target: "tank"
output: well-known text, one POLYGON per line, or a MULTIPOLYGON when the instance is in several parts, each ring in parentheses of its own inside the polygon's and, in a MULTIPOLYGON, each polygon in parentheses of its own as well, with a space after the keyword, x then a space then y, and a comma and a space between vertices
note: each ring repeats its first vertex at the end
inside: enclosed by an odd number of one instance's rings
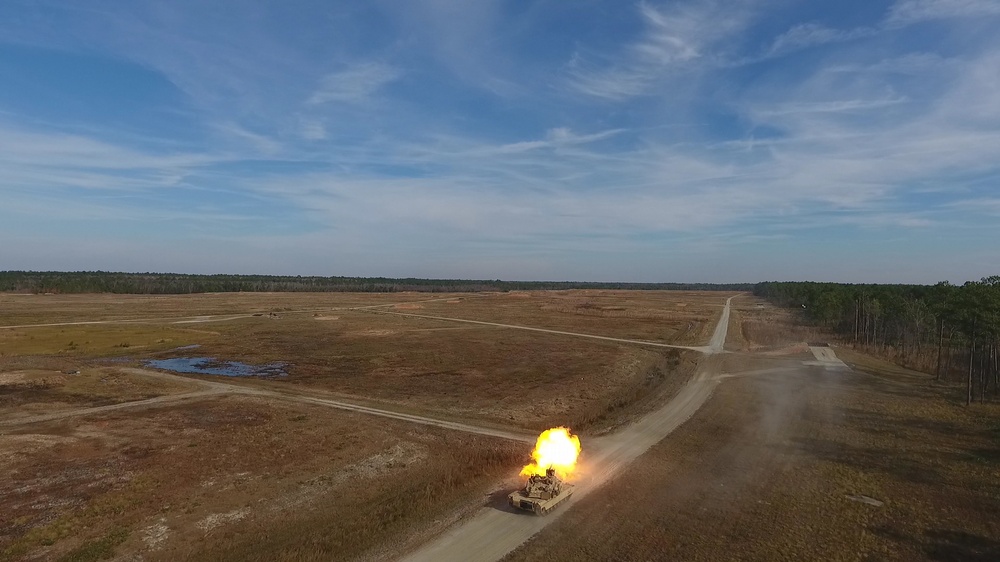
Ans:
POLYGON ((554 508, 565 501, 573 494, 574 486, 563 481, 556 475, 554 470, 549 468, 544 476, 534 475, 529 477, 523 489, 514 491, 508 496, 510 505, 519 509, 530 511, 539 516, 548 514, 554 508))

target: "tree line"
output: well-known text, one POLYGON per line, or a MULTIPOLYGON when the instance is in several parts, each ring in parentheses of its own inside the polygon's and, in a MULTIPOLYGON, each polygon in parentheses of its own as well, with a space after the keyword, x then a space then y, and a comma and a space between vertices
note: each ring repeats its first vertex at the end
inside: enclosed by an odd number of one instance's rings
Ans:
POLYGON ((854 345, 917 369, 935 373, 937 380, 963 378, 966 385, 966 404, 1000 393, 1000 276, 992 276, 958 286, 943 282, 933 285, 860 285, 805 282, 767 282, 757 284, 753 292, 779 305, 798 308, 813 322, 833 331, 854 345))
POLYGON ((0 271, 0 291, 36 293, 108 293, 131 294, 182 294, 216 292, 396 292, 407 291, 430 292, 470 292, 528 290, 603 289, 644 290, 694 290, 751 291, 753 284, 571 282, 432 279, 408 278, 245 275, 211 275, 156 273, 127 273, 98 271, 74 272, 0 271))

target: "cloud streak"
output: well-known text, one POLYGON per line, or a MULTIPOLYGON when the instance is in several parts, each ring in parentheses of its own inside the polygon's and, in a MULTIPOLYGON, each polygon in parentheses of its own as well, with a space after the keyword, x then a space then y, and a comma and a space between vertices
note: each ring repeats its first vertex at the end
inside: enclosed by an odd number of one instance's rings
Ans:
POLYGON ((638 11, 644 27, 641 37, 627 48, 608 64, 587 63, 579 53, 569 63, 567 73, 569 86, 578 92, 594 97, 620 101, 633 97, 650 94, 655 86, 667 77, 676 77, 697 68, 695 64, 715 64, 717 55, 710 51, 746 25, 749 15, 746 3, 710 0, 706 2, 680 2, 660 7, 646 1, 640 2, 638 11))
POLYGON ((1000 16, 1000 4, 991 0, 899 0, 891 7, 885 24, 892 27, 903 26, 930 20, 955 18, 992 17, 1000 16))
POLYGON ((307 104, 316 105, 334 102, 343 103, 359 103, 367 101, 381 89, 401 76, 401 72, 394 67, 380 62, 355 63, 342 70, 328 74, 323 78, 319 87, 309 98, 307 104))

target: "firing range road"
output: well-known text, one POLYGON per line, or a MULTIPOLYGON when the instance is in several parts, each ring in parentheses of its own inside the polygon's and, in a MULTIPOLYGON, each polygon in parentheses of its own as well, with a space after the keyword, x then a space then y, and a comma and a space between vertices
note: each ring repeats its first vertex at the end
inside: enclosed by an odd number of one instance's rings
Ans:
POLYGON ((122 368, 123 373, 200 386, 201 390, 109 405, 82 408, 0 421, 0 427, 18 426, 126 409, 143 409, 165 406, 184 401, 229 395, 253 396, 315 405, 382 417, 457 431, 530 443, 534 442, 535 436, 489 427, 485 427, 376 408, 329 398, 317 392, 306 394, 302 392, 277 391, 184 377, 147 369, 122 368))
MULTIPOLYGON (((540 332, 550 334, 593 339, 646 346, 687 350, 705 353, 714 353, 722 351, 721 345, 718 349, 713 348, 718 332, 718 327, 709 346, 685 346, 638 340, 619 338, 542 328, 457 318, 376 310, 368 310, 372 313, 415 318, 480 325, 494 327, 540 332)), ((723 319, 728 325, 728 305, 723 312, 723 319)), ((723 344, 725 335, 723 331, 723 344)))
POLYGON ((668 435, 688 419, 707 401, 716 385, 720 382, 721 353, 726 339, 730 314, 731 296, 728 300, 708 346, 700 349, 706 352, 695 375, 672 400, 662 407, 615 434, 593 439, 584 444, 584 453, 580 461, 576 492, 565 504, 544 518, 496 506, 484 507, 464 523, 454 527, 404 558, 409 561, 448 562, 496 561, 501 558, 550 524, 575 503, 597 488, 635 459, 668 435))

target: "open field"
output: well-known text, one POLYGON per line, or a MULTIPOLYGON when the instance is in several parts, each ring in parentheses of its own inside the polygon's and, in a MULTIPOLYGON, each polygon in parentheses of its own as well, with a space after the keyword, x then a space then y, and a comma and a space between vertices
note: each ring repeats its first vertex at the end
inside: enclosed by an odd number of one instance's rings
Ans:
MULTIPOLYGON (((930 377, 845 350, 837 350, 856 372, 801 366, 801 357, 767 356, 752 358, 745 375, 727 377, 693 419, 637 460, 631 467, 586 499, 505 559, 550 561, 592 559, 621 560, 996 560, 1000 555, 1000 524, 995 516, 1000 509, 1000 494, 995 484, 1000 475, 1000 406, 991 404, 962 407, 958 389, 934 385, 930 377)), ((795 326, 787 322, 765 332, 773 344, 788 345, 795 326)), ((726 358, 727 370, 735 370, 738 355, 726 358)))
POLYGON ((141 554, 144 560, 215 559, 225 560, 328 559, 338 552, 351 557, 388 540, 424 516, 459 507, 515 468, 524 452, 512 442, 471 436, 319 408, 244 397, 223 397, 209 401, 145 410, 118 412, 32 426, 0 435, 5 475, 0 487, 5 517, 0 532, 3 559, 16 560, 28 554, 49 559, 88 559, 84 552, 100 550, 141 554))
MULTIPOLYGON (((420 412, 446 412, 445 416, 539 429, 561 423, 578 427, 612 421, 613 412, 666 384, 676 388, 690 372, 695 356, 689 353, 557 335, 539 337, 538 333, 366 312, 345 308, 390 303, 384 295, 335 294, 315 294, 315 303, 306 295, 264 294, 253 300, 244 294, 122 298, 97 295, 89 302, 85 295, 6 296, 15 306, 21 322, 46 323, 56 318, 53 310, 94 311, 114 302, 113 311, 125 318, 147 317, 146 322, 26 327, 0 330, 0 366, 31 361, 61 365, 53 368, 62 371, 74 365, 98 365, 96 359, 117 358, 133 365, 145 358, 172 356, 202 356, 260 364, 285 362, 288 376, 265 384, 299 386, 331 392, 341 397, 420 412), (220 314, 228 321, 179 324, 150 317, 159 312, 171 318, 188 317, 194 312, 220 314), (244 315, 255 310, 280 310, 278 317, 244 315), (197 351, 176 349, 199 344, 197 351)), ((559 320, 545 325, 598 334, 591 312, 547 312, 543 309, 599 299, 603 306, 633 311, 667 302, 673 307, 691 300, 685 322, 702 327, 717 311, 710 298, 699 293, 644 295, 636 304, 628 293, 589 295, 577 296, 570 292, 499 295, 395 295, 403 304, 378 309, 403 312, 453 311, 456 316, 483 317, 494 305, 498 318, 531 326, 547 313, 559 320)), ((643 335, 642 328, 652 322, 646 315, 608 319, 629 330, 610 330, 615 335, 643 335)), ((647 315, 664 315, 653 308, 647 315)), ((249 385, 257 381, 233 381, 249 385)))
POLYGON ((224 316, 261 313, 310 313, 315 311, 379 305, 393 303, 471 297, 467 294, 455 295, 419 293, 211 293, 184 295, 76 294, 60 295, 16 294, 0 294, 0 308, 3 312, 2 326, 42 323, 91 322, 118 320, 148 320, 152 322, 182 321, 207 316, 224 316))
POLYGON ((736 297, 725 325, 717 326, 727 294, 605 291, 561 291, 478 295, 314 295, 206 295, 133 299, 103 296, 0 297, 27 324, 61 323, 60 308, 66 305, 75 319, 98 315, 106 323, 0 328, 0 511, 0 560, 266 560, 397 559, 473 560, 516 559, 994 559, 997 553, 995 513, 1000 507, 997 406, 957 407, 948 386, 934 386, 923 376, 844 349, 808 347, 826 336, 798 325, 795 315, 746 296, 736 297), (503 505, 537 430, 566 423, 582 434, 584 447, 578 493, 566 507, 541 520, 508 511, 503 505), (143 368, 144 360, 200 356, 255 364, 282 363, 286 376, 242 377, 167 374, 143 368), (554 334, 401 315, 436 316, 559 330, 570 334, 554 334), (575 333, 693 346, 703 353, 579 337, 575 333), (818 349, 854 369, 821 362, 818 349))
POLYGON ((621 291, 574 290, 542 292, 514 292, 487 299, 465 299, 461 301, 438 301, 421 304, 419 309, 407 307, 403 310, 387 310, 434 316, 442 316, 570 331, 613 337, 683 345, 699 345, 708 339, 724 303, 724 298, 733 294, 675 291, 638 291, 623 300, 621 291))
MULTIPOLYGON (((394 545, 424 540, 467 511, 481 505, 485 494, 514 485, 510 478, 526 458, 527 447, 521 443, 326 408, 307 400, 345 399, 357 403, 524 432, 564 423, 590 433, 610 431, 668 399, 691 376, 696 353, 364 312, 348 308, 392 303, 386 295, 266 295, 147 297, 95 295, 3 296, 4 325, 31 325, 0 330, 0 442, 7 477, 0 481, 0 508, 11 515, 0 529, 0 559, 96 560, 111 554, 146 560, 205 559, 259 560, 352 558, 368 551, 391 557, 394 545), (288 376, 259 379, 197 375, 152 377, 134 370, 150 358, 201 356, 259 364, 281 361, 288 376), (73 416, 41 422, 26 422, 52 414, 73 416), (88 410, 117 405, 133 406, 114 410, 88 410)), ((422 295, 393 295, 400 304, 385 307, 392 312, 419 312, 435 304, 422 295)), ((570 312, 551 326, 592 333, 591 314, 570 312)), ((447 295, 440 305, 454 311, 471 302, 524 297, 447 295)), ((519 318, 514 310, 499 316, 526 326, 541 318, 531 314, 519 318)), ((616 319, 620 326, 645 324, 647 317, 616 319)), ((623 308, 638 306, 624 293, 616 296, 623 308)), ((571 295, 556 293, 551 299, 560 304, 571 295)))
POLYGON ((167 380, 130 376, 118 369, 107 367, 86 367, 79 374, 71 375, 58 371, 42 369, 25 369, 0 372, 0 422, 41 414, 47 414, 75 408, 101 406, 183 393, 193 391, 196 387, 181 380, 167 380))
POLYGON ((727 348, 736 351, 751 351, 767 353, 787 353, 804 352, 806 347, 802 345, 808 342, 821 342, 829 340, 831 336, 813 327, 804 324, 796 311, 778 308, 762 299, 751 297, 746 297, 739 300, 739 305, 735 307, 731 325, 730 337, 727 348))

